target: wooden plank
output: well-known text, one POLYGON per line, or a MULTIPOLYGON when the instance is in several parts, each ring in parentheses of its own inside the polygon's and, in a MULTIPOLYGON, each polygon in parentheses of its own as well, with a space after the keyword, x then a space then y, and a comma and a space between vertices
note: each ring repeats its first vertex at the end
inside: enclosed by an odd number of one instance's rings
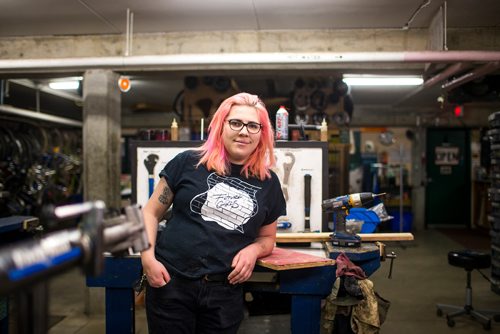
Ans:
POLYGON ((275 270, 285 270, 307 268, 334 265, 335 261, 332 259, 320 257, 295 251, 275 247, 271 254, 257 260, 257 265, 275 270))
MULTIPOLYGON (((277 233, 276 243, 290 243, 313 242, 319 242, 330 241, 331 232, 324 232, 320 233, 277 233)), ((409 241, 414 240, 413 233, 372 233, 370 234, 358 234, 363 242, 384 241, 409 241)))
POLYGON ((410 241, 414 240, 413 234, 411 233, 373 233, 369 234, 358 234, 364 242, 377 241, 410 241))

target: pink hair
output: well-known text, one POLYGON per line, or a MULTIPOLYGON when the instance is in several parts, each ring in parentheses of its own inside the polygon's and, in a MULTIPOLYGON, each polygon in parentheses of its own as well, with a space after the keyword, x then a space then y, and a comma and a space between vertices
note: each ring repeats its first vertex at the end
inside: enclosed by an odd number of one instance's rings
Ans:
POLYGON ((199 149, 201 157, 197 165, 205 164, 208 170, 213 170, 222 175, 228 175, 230 171, 230 164, 226 150, 223 143, 222 134, 224 128, 224 124, 229 113, 234 105, 244 105, 254 107, 258 113, 259 121, 262 125, 260 140, 256 148, 242 168, 242 173, 245 177, 254 176, 262 180, 270 176, 269 169, 276 163, 273 150, 274 144, 274 132, 265 105, 257 96, 246 93, 239 93, 228 98, 222 102, 213 117, 208 128, 208 137, 206 141, 199 149))

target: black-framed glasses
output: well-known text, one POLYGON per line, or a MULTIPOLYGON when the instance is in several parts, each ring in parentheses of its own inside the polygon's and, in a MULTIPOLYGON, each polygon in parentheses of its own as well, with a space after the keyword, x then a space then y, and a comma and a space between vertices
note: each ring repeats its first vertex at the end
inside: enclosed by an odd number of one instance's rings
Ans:
POLYGON ((244 126, 246 127, 248 132, 252 134, 256 134, 260 132, 262 125, 258 123, 254 122, 251 122, 245 123, 240 120, 234 119, 229 119, 228 122, 231 129, 235 131, 241 131, 241 130, 244 126))

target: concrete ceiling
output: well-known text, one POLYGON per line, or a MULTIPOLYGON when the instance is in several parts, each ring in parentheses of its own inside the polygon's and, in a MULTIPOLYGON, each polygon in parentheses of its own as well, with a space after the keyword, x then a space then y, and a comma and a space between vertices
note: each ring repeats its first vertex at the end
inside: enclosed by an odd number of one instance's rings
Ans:
MULTIPOLYGON (((187 31, 252 30, 327 29, 401 29, 406 26, 413 28, 427 28, 444 0, 321 0, 212 0, 208 1, 192 0, 126 0, 114 1, 92 0, 7 0, 1 2, 0 19, 0 38, 21 36, 64 35, 123 34, 126 30, 127 7, 134 13, 134 33, 174 32, 187 31)), ((166 77, 145 74, 134 77, 134 89, 123 97, 124 108, 130 110, 139 103, 155 105, 164 110, 170 109, 176 94, 183 88, 183 75, 166 77)), ((500 27, 500 0, 448 0, 447 5, 447 28, 500 27)), ((403 99, 408 104, 422 103, 423 107, 433 106, 440 91, 435 88, 418 95, 418 99, 407 98, 415 91, 415 87, 369 88, 354 87, 351 91, 355 105, 376 106, 381 110, 386 106, 392 107, 403 99)), ((238 88, 267 96, 266 83, 269 75, 250 74, 238 75, 238 88)), ((273 76, 277 95, 288 96, 294 81, 302 73, 273 76)))
MULTIPOLYGON (((212 0, 208 1, 192 0, 127 0, 113 1, 91 0, 7 0, 1 2, 0 21, 0 36, 106 34, 126 33, 126 11, 128 7, 134 14, 134 32, 140 33, 187 31, 232 30, 330 29, 401 28, 411 20, 409 27, 414 28, 425 28, 429 26, 434 15, 444 1, 440 0, 305 0, 212 0), (417 14, 412 17, 421 6, 417 14)), ((500 27, 500 0, 448 0, 447 5, 447 23, 449 28, 460 27, 500 27)))

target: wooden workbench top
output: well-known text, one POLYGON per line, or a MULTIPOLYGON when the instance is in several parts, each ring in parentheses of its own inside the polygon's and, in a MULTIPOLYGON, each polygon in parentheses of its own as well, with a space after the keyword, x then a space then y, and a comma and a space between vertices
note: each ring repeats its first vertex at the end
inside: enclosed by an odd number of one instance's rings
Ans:
MULTIPOLYGON (((318 233, 313 232, 311 233, 277 233, 276 243, 292 243, 315 242, 319 242, 330 241, 331 232, 324 232, 318 233)), ((363 242, 386 241, 409 241, 414 240, 412 233, 374 233, 368 234, 358 234, 363 242)))
POLYGON ((307 268, 334 265, 336 261, 325 257, 321 257, 281 248, 275 247, 270 255, 257 260, 257 265, 275 270, 285 270, 307 268))

